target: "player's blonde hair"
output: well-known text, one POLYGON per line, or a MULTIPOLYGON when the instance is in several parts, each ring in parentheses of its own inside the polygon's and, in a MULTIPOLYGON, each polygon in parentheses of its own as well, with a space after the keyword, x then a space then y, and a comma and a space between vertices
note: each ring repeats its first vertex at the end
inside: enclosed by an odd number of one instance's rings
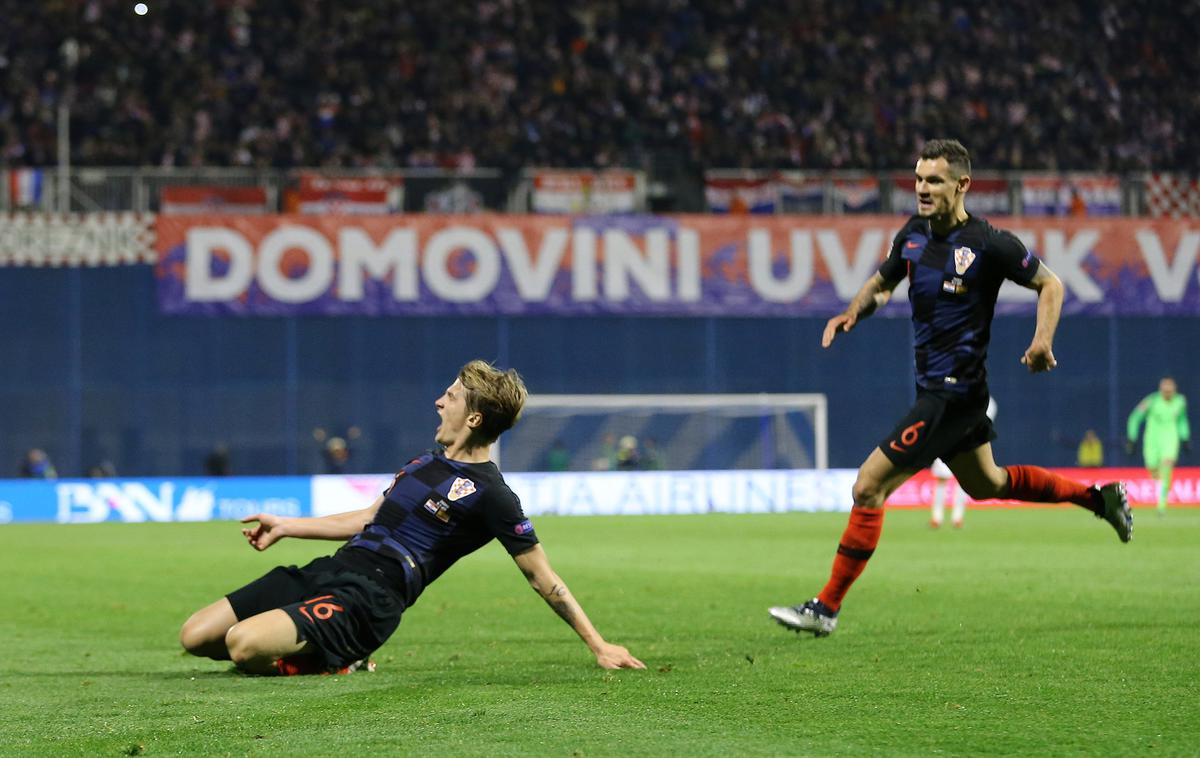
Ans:
POLYGON ((519 419, 528 394, 522 378, 515 369, 501 370, 486 361, 477 359, 469 362, 459 372, 458 379, 466 390, 465 401, 468 412, 479 412, 484 417, 475 434, 488 443, 493 442, 505 431, 511 428, 519 419))

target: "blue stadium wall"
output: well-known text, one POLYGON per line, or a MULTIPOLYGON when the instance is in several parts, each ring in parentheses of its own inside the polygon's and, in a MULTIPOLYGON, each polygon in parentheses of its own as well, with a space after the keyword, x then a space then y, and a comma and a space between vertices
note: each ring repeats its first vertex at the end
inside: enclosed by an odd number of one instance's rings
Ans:
MULTIPOLYGON (((110 460, 124 476, 201 474, 204 457, 217 441, 229 444, 235 474, 306 474, 323 470, 313 427, 339 432, 352 424, 362 428, 350 472, 389 472, 429 444, 437 422, 432 403, 465 360, 478 356, 521 369, 533 393, 626 393, 823 392, 829 397, 831 467, 856 467, 912 400, 911 333, 907 318, 876 318, 829 351, 819 349, 823 320, 716 318, 171 318, 158 314, 152 270, 143 266, 100 269, 0 268, 0 476, 15 476, 20 456, 30 447, 45 448, 63 476, 80 475, 101 460, 110 460)), ((1075 318, 1062 321, 1055 347, 1060 367, 1050 375, 1029 376, 1018 361, 1032 333, 1033 319, 997 318, 989 363, 991 388, 999 403, 997 460, 1070 466, 1083 430, 1094 427, 1106 441, 1106 464, 1130 462, 1119 449, 1127 412, 1166 372, 1175 373, 1185 394, 1200 394, 1200 356, 1196 318, 1075 318)))

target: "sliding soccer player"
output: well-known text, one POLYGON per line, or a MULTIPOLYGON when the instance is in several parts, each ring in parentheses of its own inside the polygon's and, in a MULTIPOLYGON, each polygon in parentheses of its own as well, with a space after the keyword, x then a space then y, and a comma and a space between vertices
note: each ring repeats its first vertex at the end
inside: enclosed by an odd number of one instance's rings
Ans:
POLYGON ((261 513, 243 520, 257 524, 242 531, 251 546, 263 551, 284 537, 346 541, 334 555, 316 559, 303 567, 280 567, 194 613, 181 627, 181 644, 191 654, 234 662, 244 672, 254 674, 348 673, 371 665, 369 656, 393 634, 406 610, 430 584, 459 559, 497 538, 537 593, 578 634, 604 669, 646 667, 625 648, 605 641, 548 560, 535 531, 489 455, 491 444, 517 421, 528 393, 516 370, 502 371, 480 360, 469 362, 434 405, 441 420, 434 437, 440 448, 405 464, 388 490, 366 509, 314 518, 285 518, 261 513))

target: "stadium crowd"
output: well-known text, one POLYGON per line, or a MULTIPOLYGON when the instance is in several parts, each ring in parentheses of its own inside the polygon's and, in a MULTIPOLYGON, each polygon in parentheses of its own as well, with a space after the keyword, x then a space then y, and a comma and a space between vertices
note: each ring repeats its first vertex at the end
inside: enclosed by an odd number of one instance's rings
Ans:
POLYGON ((967 3, 885 0, 799 0, 784 3, 749 0, 521 0, 301 3, 286 0, 223 0, 149 5, 149 13, 136 16, 129 0, 58 0, 42 3, 7 3, 0 31, 0 165, 35 166, 55 163, 56 107, 70 97, 73 161, 78 165, 200 165, 396 167, 642 166, 649 151, 669 148, 707 167, 906 168, 925 137, 944 134, 963 137, 982 167, 1117 170, 1200 165, 1200 89, 1175 84, 1200 80, 1194 37, 1200 23, 1198 0, 967 3))

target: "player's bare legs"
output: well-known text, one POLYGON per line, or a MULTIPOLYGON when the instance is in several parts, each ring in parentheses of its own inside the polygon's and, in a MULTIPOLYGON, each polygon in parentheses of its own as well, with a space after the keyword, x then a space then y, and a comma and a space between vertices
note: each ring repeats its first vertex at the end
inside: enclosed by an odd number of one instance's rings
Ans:
POLYGON ((964 522, 965 508, 965 500, 966 496, 965 491, 953 481, 947 483, 947 489, 953 489, 951 520, 952 524, 955 528, 962 528, 964 522))
POLYGON ((228 630, 225 639, 230 659, 244 672, 256 674, 274 674, 279 673, 275 662, 282 658, 309 651, 313 647, 306 641, 300 640, 295 623, 287 613, 280 609, 273 609, 251 617, 235 624, 228 630))
POLYGON ((877 446, 860 467, 852 492, 855 507, 882 509, 887 498, 901 485, 915 474, 919 469, 899 468, 888 459, 877 446))
POLYGON ((986 443, 972 450, 962 453, 947 462, 960 486, 969 496, 976 500, 991 499, 1006 496, 1009 485, 1009 473, 995 463, 990 442, 986 443))
POLYGON ((219 660, 231 660, 225 641, 228 630, 237 623, 237 618, 227 598, 223 598, 192 614, 183 625, 180 631, 180 641, 185 650, 194 655, 219 660))
POLYGON ((944 516, 944 500, 945 492, 949 487, 949 479, 944 479, 939 477, 935 477, 933 498, 931 506, 931 513, 930 526, 935 529, 941 526, 944 516))

